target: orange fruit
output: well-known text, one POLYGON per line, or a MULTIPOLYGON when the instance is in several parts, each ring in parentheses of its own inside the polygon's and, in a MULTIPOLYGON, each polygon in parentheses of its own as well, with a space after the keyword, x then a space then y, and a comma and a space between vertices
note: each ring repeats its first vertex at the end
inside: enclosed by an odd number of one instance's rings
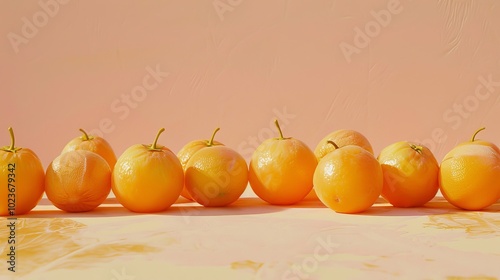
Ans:
POLYGON ((76 150, 63 153, 53 160, 47 169, 45 180, 47 198, 58 208, 67 212, 83 212, 90 211, 102 204, 109 194, 111 189, 111 170, 107 162, 102 157, 95 153, 85 150, 76 150))
POLYGON ((170 207, 178 198, 182 189, 184 182, 184 175, 182 167, 176 155, 169 148, 157 144, 158 138, 164 130, 163 128, 159 130, 153 143, 149 145, 143 145, 139 144, 129 147, 118 159, 112 174, 112 189, 118 201, 127 209, 134 212, 150 213, 163 211, 170 207))
POLYGON ((373 154, 373 149, 370 143, 366 137, 362 134, 354 130, 344 129, 340 129, 329 134, 322 139, 315 148, 314 153, 318 160, 320 160, 329 153, 335 150, 335 147, 327 141, 332 141, 339 147, 350 145, 354 145, 359 146, 363 148, 373 154))
POLYGON ((252 156, 249 168, 249 182, 255 194, 268 203, 278 205, 290 205, 298 202, 304 198, 311 190, 313 185, 313 176, 317 163, 315 155, 306 144, 299 140, 294 138, 284 138, 277 120, 275 122, 279 132, 280 137, 265 140, 257 149, 252 156))
MULTIPOLYGON (((373 154, 373 149, 370 143, 366 137, 358 131, 347 129, 340 129, 329 134, 322 139, 317 145, 314 151, 314 153, 319 163, 322 158, 335 149, 328 141, 332 141, 339 147, 350 145, 354 145, 359 146, 363 148, 373 154)), ((303 200, 317 200, 318 198, 315 192, 313 187, 309 194, 303 200)))
POLYGON ((491 148, 496 152, 500 154, 500 150, 498 146, 491 142, 479 139, 475 139, 476 137, 479 133, 487 128, 483 127, 479 129, 478 129, 472 136, 470 141, 463 142, 457 145, 458 146, 475 144, 473 145, 483 145, 491 148))
POLYGON ((210 142, 207 147, 201 149, 193 155, 186 164, 185 179, 185 186, 187 191, 194 200, 204 206, 226 206, 236 201, 243 193, 248 183, 248 167, 244 158, 239 154, 230 148, 223 146, 214 146, 210 142))
MULTIPOLYGON (((217 128, 213 133, 211 140, 195 140, 190 142, 183 147, 177 154, 177 155, 184 170, 186 169, 186 165, 189 160, 192 156, 194 154, 198 151, 209 146, 213 146, 224 145, 218 141, 214 141, 215 134, 221 129, 217 128)), ((185 198, 194 201, 194 200, 191 196, 184 185, 181 195, 185 198)))
POLYGON ((384 148, 380 153, 378 160, 380 163, 383 171, 384 181, 382 196, 395 207, 416 207, 421 206, 430 201, 436 194, 439 188, 438 178, 439 174, 439 165, 436 159, 432 153, 427 147, 404 141, 400 141, 384 148))
MULTIPOLYGON (((320 160, 314 174, 314 186, 319 199, 328 207, 339 213, 357 213, 365 211, 372 206, 381 193, 383 185, 383 178, 382 169, 379 163, 371 153, 361 147, 353 145, 348 145, 343 147, 336 147, 335 150, 328 154, 320 160)), ((330 142, 334 145, 334 142, 330 142)))
POLYGON ((34 152, 27 148, 23 148, 15 147, 15 140, 13 130, 9 126, 11 141, 11 145, 0 148, 0 181, 3 185, 0 189, 0 216, 15 215, 21 215, 30 212, 37 204, 41 200, 44 190, 44 170, 40 160, 34 152))
POLYGON ((465 142, 458 145, 446 154, 441 164, 439 176, 439 184, 441 192, 447 201, 456 207, 467 210, 481 210, 495 203, 500 197, 500 154, 497 146, 490 142, 474 139, 478 132, 485 128, 476 131, 470 142, 465 142))
POLYGON ((79 130, 84 134, 69 141, 63 149, 62 153, 75 150, 87 150, 98 154, 106 160, 112 171, 117 160, 116 156, 112 148, 108 142, 104 138, 97 136, 89 135, 82 129, 79 130))

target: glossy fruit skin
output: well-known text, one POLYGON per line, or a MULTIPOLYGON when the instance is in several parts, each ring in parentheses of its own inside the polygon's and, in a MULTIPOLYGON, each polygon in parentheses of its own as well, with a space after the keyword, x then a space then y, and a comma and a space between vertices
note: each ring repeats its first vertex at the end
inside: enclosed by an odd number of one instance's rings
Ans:
POLYGON ((490 206, 496 202, 500 197, 500 153, 488 142, 475 141, 462 143, 450 151, 444 158, 441 164, 439 178, 440 190, 446 200, 456 207, 466 210, 481 210, 490 206))
MULTIPOLYGON (((207 148, 209 144, 209 140, 194 140, 185 145, 177 154, 177 155, 184 170, 186 169, 186 165, 190 158, 198 151, 204 148, 207 148)), ((185 186, 184 185, 182 192, 181 191, 181 196, 189 200, 194 201, 194 200, 191 196, 187 190, 185 186)), ((217 141, 213 141, 213 146, 221 146, 225 145, 217 141)))
POLYGON ((169 149, 165 147, 161 147, 156 150, 152 150, 146 145, 137 144, 130 147, 119 157, 113 171, 112 182, 112 189, 117 199, 124 207, 133 212, 150 213, 163 211, 170 207, 178 198, 183 187, 184 181, 184 175, 182 167, 176 155, 169 149))
POLYGON ((84 140, 84 137, 80 136, 81 137, 76 137, 68 142, 64 148, 63 147, 62 153, 75 150, 85 150, 93 152, 98 154, 106 160, 112 170, 115 165, 117 160, 116 155, 113 150, 109 143, 103 138, 98 136, 89 136, 89 140, 84 140))
POLYGON ((436 159, 432 153, 427 147, 405 141, 401 141, 392 144, 384 148, 381 152, 378 158, 383 170, 384 178, 384 186, 382 192, 382 196, 395 207, 417 207, 422 206, 434 198, 439 188, 439 165, 436 159))
POLYGON ((31 211, 42 198, 44 191, 44 180, 45 174, 44 169, 37 155, 31 150, 27 148, 22 148, 14 152, 10 152, 0 149, 0 180, 4 185, 0 190, 0 216, 6 216, 10 215, 8 208, 9 197, 8 182, 8 178, 14 178, 15 194, 15 215, 22 215, 31 211), (15 177, 9 176, 9 164, 15 164, 15 169, 14 171, 15 177))
POLYGON ((334 151, 325 156, 319 163, 314 174, 314 182, 315 190, 319 198, 326 206, 339 213, 359 213, 364 211, 371 207, 380 195, 383 187, 383 178, 382 169, 379 163, 371 153, 358 146, 348 145, 334 151))
POLYGON ((111 189, 111 170, 104 158, 97 154, 86 150, 77 150, 64 153, 55 158, 47 168, 45 180, 47 198, 58 208, 67 212, 85 212, 93 210, 103 203, 109 194, 111 189))
POLYGON ((185 183, 186 189, 191 197, 197 202, 204 206, 215 207, 226 206, 236 201, 246 189, 248 182, 248 167, 244 158, 232 149, 224 146, 212 146, 201 149, 192 156, 186 164, 185 179, 185 183))
POLYGON ((317 160, 314 154, 306 144, 299 140, 294 138, 288 138, 282 139, 275 138, 265 140, 257 149, 252 156, 249 167, 249 182, 255 194, 268 203, 276 205, 290 205, 301 201, 311 190, 313 186, 313 177, 314 171, 317 165, 317 160))

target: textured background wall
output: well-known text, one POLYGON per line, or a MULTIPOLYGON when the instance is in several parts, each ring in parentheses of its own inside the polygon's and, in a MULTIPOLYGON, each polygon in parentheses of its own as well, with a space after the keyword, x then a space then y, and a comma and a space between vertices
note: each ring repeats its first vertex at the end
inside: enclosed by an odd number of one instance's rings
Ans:
POLYGON ((150 143, 160 126, 168 130, 159 141, 176 152, 188 141, 208 137, 216 126, 222 127, 217 139, 238 150, 248 159, 256 145, 276 132, 269 124, 274 117, 281 120, 285 134, 303 140, 313 149, 318 141, 329 132, 342 128, 356 129, 365 134, 373 144, 376 155, 386 145, 399 140, 420 140, 429 146, 440 161, 448 150, 458 142, 465 140, 481 125, 489 128, 480 135, 500 145, 500 16, 500 5, 495 1, 416 1, 404 0, 358 1, 261 1, 236 0, 194 1, 28 1, 4 0, 0 3, 0 89, 1 98, 0 123, 0 144, 9 144, 7 126, 14 126, 19 146, 34 148, 46 167, 68 141, 79 134, 80 127, 103 134, 119 154, 132 144, 150 143))

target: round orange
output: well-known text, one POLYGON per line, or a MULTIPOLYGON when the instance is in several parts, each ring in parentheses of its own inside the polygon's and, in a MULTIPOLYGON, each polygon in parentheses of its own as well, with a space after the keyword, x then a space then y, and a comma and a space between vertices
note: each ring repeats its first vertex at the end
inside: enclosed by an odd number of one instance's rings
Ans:
POLYGON ((321 159, 314 174, 314 186, 319 199, 328 207, 339 213, 357 213, 365 211, 372 206, 381 193, 383 185, 383 178, 382 169, 379 163, 371 153, 358 146, 352 145, 348 145, 334 150, 321 159))
MULTIPOLYGON (((183 147, 177 154, 177 155, 184 170, 186 170, 186 165, 190 158, 198 151, 204 148, 212 146, 219 146, 224 144, 214 140, 215 135, 221 128, 217 128, 213 133, 211 140, 195 140, 190 142, 183 147)), ((190 195, 185 186, 184 185, 181 195, 185 198, 194 201, 194 200, 190 195)))
POLYGON ((42 198, 44 190, 44 170, 39 158, 33 151, 27 148, 21 148, 15 147, 15 140, 12 128, 8 127, 11 137, 11 145, 0 148, 0 181, 4 185, 0 189, 0 216, 15 215, 21 215, 30 212, 42 198))
POLYGON ((158 133, 152 145, 143 145, 139 144, 129 147, 118 159, 112 177, 112 189, 118 201, 127 209, 134 212, 150 213, 163 211, 170 207, 178 198, 181 192, 184 182, 184 175, 182 167, 176 155, 169 148, 157 144, 158 137, 164 131, 163 127, 158 133))
POLYGON ((63 147, 62 153, 75 150, 87 150, 98 154, 106 160, 112 171, 114 167, 117 160, 116 156, 111 146, 104 138, 97 136, 89 135, 82 129, 80 129, 83 135, 75 138, 68 142, 64 148, 63 147))
POLYGON ((52 161, 47 169, 45 180, 47 198, 59 209, 69 212, 83 212, 90 211, 102 204, 109 194, 111 189, 111 170, 107 162, 102 157, 95 153, 85 150, 74 150, 62 154, 52 161))
POLYGON ((384 183, 382 192, 382 196, 395 207, 417 207, 423 205, 434 198, 439 188, 438 178, 439 174, 439 165, 436 159, 432 153, 427 147, 405 141, 400 141, 384 148, 380 153, 378 160, 382 167, 384 178, 384 183))
POLYGON ((456 207, 467 210, 480 210, 488 207, 495 203, 500 197, 500 154, 497 146, 492 143, 486 141, 474 140, 479 130, 473 136, 471 141, 459 144, 448 153, 445 156, 441 164, 439 176, 439 183, 441 192, 447 201, 456 207))
POLYGON ((252 156, 249 168, 249 182, 255 194, 268 203, 278 205, 290 205, 300 201, 311 191, 313 184, 313 177, 314 171, 317 165, 317 161, 315 155, 306 144, 299 140, 294 138, 284 138, 277 121, 275 121, 279 131, 280 137, 265 140, 257 149, 252 156))
POLYGON ((185 186, 187 191, 194 200, 204 206, 226 206, 236 201, 243 193, 248 183, 248 167, 243 157, 233 150, 224 146, 211 146, 202 149, 195 153, 186 164, 185 179, 185 186))
MULTIPOLYGON (((334 146, 328 143, 328 141, 333 141, 339 147, 350 145, 354 145, 359 146, 363 148, 373 154, 373 149, 370 143, 366 137, 358 131, 347 129, 340 129, 329 134, 322 139, 317 145, 314 151, 314 153, 318 161, 319 161, 325 156, 329 153, 335 150, 334 146)), ((309 193, 303 200, 318 200, 318 199, 313 186, 313 189, 309 193)))

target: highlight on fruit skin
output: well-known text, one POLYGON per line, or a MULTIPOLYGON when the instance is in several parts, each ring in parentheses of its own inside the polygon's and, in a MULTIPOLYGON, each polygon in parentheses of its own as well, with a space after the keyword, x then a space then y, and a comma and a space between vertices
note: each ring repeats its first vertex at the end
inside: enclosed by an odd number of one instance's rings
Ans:
POLYGON ((500 153, 498 147, 494 144, 490 142, 482 140, 476 140, 475 138, 480 131, 484 130, 484 127, 475 132, 470 141, 460 143, 446 154, 440 166, 439 181, 440 190, 444 198, 451 204, 460 209, 477 211, 484 209, 494 204, 500 197, 500 153))
POLYGON ((0 181, 4 182, 4 186, 0 188, 0 216, 14 216, 27 214, 34 208, 42 198, 45 188, 44 179, 45 181, 45 173, 41 162, 35 152, 28 148, 15 147, 15 136, 12 127, 8 128, 11 144, 0 148, 0 176, 0 181))

